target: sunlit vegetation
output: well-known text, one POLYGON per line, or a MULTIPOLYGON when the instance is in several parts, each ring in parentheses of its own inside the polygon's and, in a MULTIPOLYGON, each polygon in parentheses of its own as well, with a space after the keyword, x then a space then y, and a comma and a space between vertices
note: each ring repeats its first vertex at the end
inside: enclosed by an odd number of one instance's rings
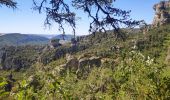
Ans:
POLYGON ((75 100, 86 99, 109 100, 132 100, 130 99, 138 100, 149 99, 170 100, 170 79, 169 62, 165 61, 168 54, 168 49, 170 45, 170 26, 167 25, 162 27, 150 29, 147 34, 138 33, 126 34, 126 41, 116 40, 115 39, 114 35, 110 33, 104 37, 102 33, 98 33, 93 39, 93 35, 86 38, 86 42, 81 41, 81 45, 85 45, 89 48, 80 49, 72 54, 79 58, 83 54, 87 56, 92 55, 99 56, 103 58, 108 59, 106 62, 102 63, 101 67, 95 67, 91 68, 91 70, 78 73, 74 71, 65 69, 59 65, 66 64, 66 59, 64 55, 55 59, 56 52, 64 51, 63 55, 67 53, 69 47, 61 47, 57 49, 52 50, 48 50, 40 56, 43 58, 42 61, 37 61, 30 67, 26 70, 21 70, 17 73, 15 70, 1 71, 0 86, 0 95, 1 99, 5 98, 9 99, 24 100, 61 100, 75 100), (115 46, 120 48, 118 50, 114 49, 115 46), (14 77, 9 77, 11 72, 14 77))

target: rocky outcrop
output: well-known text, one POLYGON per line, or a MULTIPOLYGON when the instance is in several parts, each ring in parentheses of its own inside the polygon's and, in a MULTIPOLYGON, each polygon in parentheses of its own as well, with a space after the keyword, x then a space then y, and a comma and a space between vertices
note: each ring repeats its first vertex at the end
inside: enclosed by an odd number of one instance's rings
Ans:
POLYGON ((79 57, 79 59, 78 59, 75 57, 71 55, 66 54, 68 55, 66 55, 66 60, 67 60, 66 64, 60 65, 60 67, 64 67, 64 70, 69 69, 69 70, 77 73, 86 71, 89 72, 92 67, 97 66, 95 67, 100 67, 101 65, 101 59, 102 58, 93 56, 89 57, 79 57))
POLYGON ((61 43, 59 41, 61 40, 57 39, 51 39, 50 42, 49 46, 52 48, 56 48, 61 46, 61 43))
POLYGON ((77 58, 71 55, 67 54, 66 57, 67 63, 66 61, 66 66, 65 67, 70 70, 77 70, 78 68, 78 63, 79 63, 77 58))
POLYGON ((73 46, 62 46, 55 48, 51 48, 50 46, 46 46, 42 51, 39 57, 38 58, 38 62, 43 63, 45 65, 51 62, 52 61, 59 59, 62 57, 64 57, 67 53, 71 54, 75 54, 74 53, 82 51, 88 48, 89 48, 89 47, 83 44, 79 44, 81 45, 73 46))
POLYGON ((168 1, 162 1, 159 3, 154 5, 153 8, 155 10, 155 14, 153 22, 153 26, 155 27, 169 23, 170 23, 170 12, 168 10, 170 6, 170 2, 168 1))
POLYGON ((79 63, 77 72, 86 72, 84 71, 90 72, 90 69, 94 67, 100 67, 101 65, 101 61, 100 57, 97 57, 93 56, 89 58, 83 58, 79 59, 79 63))

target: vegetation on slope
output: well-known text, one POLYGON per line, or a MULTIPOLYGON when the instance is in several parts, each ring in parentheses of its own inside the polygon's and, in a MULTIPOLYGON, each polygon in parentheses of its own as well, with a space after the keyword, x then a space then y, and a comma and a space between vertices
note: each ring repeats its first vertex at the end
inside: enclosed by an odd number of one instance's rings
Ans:
POLYGON ((0 37, 0 46, 2 47, 7 45, 8 46, 14 46, 29 45, 43 45, 48 43, 49 41, 50 40, 44 37, 33 35, 28 35, 16 33, 11 33, 13 34, 5 34, 1 36, 0 37))
POLYGON ((28 45, 26 46, 16 46, 18 47, 12 46, 5 46, 7 47, 0 48, 0 69, 8 70, 12 69, 14 70, 18 70, 28 68, 34 63, 36 62, 39 56, 39 53, 42 51, 43 47, 44 46, 32 46, 28 45))
MULTIPOLYGON (((2 98, 8 97, 20 100, 49 99, 74 100, 85 99, 110 100, 115 99, 119 100, 144 99, 157 99, 170 100, 170 82, 169 69, 168 62, 165 61, 167 54, 168 49, 170 45, 170 30, 169 25, 161 27, 152 29, 146 34, 138 33, 130 34, 126 34, 127 39, 124 41, 119 40, 115 40, 114 36, 111 36, 111 33, 104 37, 103 34, 97 34, 94 38, 92 34, 79 43, 85 44, 89 48, 72 53, 78 57, 83 54, 94 55, 98 56, 109 59, 100 66, 102 67, 93 67, 88 73, 82 74, 78 74, 71 70, 67 70, 59 66, 65 63, 65 57, 61 57, 57 59, 53 59, 44 65, 43 63, 39 62, 35 64, 30 68, 34 74, 30 75, 30 70, 26 72, 25 76, 21 78, 16 80, 15 76, 12 78, 1 78, 0 85, 1 89, 0 93, 2 98), (12 86, 8 92, 7 89, 9 84, 12 86), (114 47, 120 47, 117 51, 114 47), (14 79, 17 81, 12 81, 14 79)), ((53 53, 56 54, 56 52, 53 53)))

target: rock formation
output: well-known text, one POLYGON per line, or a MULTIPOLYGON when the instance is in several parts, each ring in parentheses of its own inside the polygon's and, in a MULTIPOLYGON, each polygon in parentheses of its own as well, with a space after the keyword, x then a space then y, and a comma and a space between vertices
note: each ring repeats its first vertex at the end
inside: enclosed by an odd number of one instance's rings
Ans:
POLYGON ((92 67, 97 66, 95 67, 100 67, 101 65, 101 59, 102 58, 93 56, 89 57, 79 57, 79 59, 78 59, 75 57, 71 55, 67 54, 66 56, 66 60, 67 60, 66 64, 60 65, 60 67, 64 67, 65 70, 68 69, 77 73, 77 72, 81 72, 88 71, 89 72, 92 67))
POLYGON ((169 23, 170 23, 170 12, 168 11, 170 7, 170 1, 162 1, 159 3, 154 5, 153 8, 155 10, 155 14, 153 22, 153 26, 155 27, 169 23))
POLYGON ((84 71, 90 72, 90 69, 94 67, 100 67, 101 65, 101 59, 102 58, 93 56, 89 58, 87 58, 87 57, 79 59, 79 64, 77 72, 86 72, 84 71))
POLYGON ((56 48, 61 46, 60 42, 59 41, 61 40, 57 39, 54 39, 50 40, 50 47, 52 48, 56 48))
POLYGON ((77 70, 78 68, 78 59, 75 57, 71 55, 67 54, 66 55, 66 60, 67 60, 66 64, 66 68, 70 70, 77 70))

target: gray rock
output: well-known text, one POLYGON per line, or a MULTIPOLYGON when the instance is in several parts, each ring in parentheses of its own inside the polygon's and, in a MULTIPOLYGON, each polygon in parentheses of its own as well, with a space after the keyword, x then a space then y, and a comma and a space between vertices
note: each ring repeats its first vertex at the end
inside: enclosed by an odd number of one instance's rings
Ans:
POLYGON ((101 65, 101 58, 99 57, 93 57, 95 56, 91 57, 90 56, 89 61, 90 67, 97 66, 95 67, 100 67, 101 65))
POLYGON ((68 60, 66 64, 66 68, 70 70, 75 71, 78 69, 78 63, 79 63, 77 58, 73 58, 69 60, 68 60))
POLYGON ((87 70, 89 70, 89 59, 87 58, 81 58, 80 60, 79 58, 79 63, 77 72, 81 72, 87 70), (85 69, 85 67, 86 67, 86 68, 85 69))
POLYGON ((95 67, 93 66, 97 67, 100 67, 101 65, 101 59, 102 58, 93 56, 89 58, 84 57, 86 58, 82 58, 79 60, 79 64, 78 68, 77 73, 80 72, 86 71, 89 72, 91 68, 95 67))
POLYGON ((78 57, 80 58, 79 60, 75 57, 71 55, 67 54, 66 56, 66 60, 67 60, 66 64, 60 65, 59 67, 64 69, 65 70, 69 69, 68 70, 76 72, 76 73, 81 72, 81 73, 84 72, 89 72, 91 68, 96 67, 100 67, 101 65, 101 59, 102 58, 93 56, 91 57, 78 57))
POLYGON ((155 14, 153 22, 153 26, 155 27, 169 23, 170 23, 170 14, 168 10, 170 6, 170 2, 168 1, 162 1, 159 3, 154 5, 153 8, 155 10, 155 14))

